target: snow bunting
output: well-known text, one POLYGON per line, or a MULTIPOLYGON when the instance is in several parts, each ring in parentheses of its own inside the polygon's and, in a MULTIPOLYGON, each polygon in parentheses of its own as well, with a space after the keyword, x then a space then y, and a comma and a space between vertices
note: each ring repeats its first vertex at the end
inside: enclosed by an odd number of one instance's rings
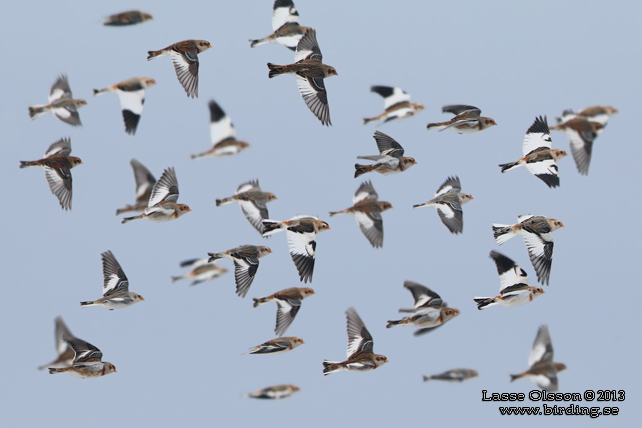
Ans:
POLYGON ((447 307, 439 295, 423 285, 409 281, 404 281, 404 287, 410 291, 415 302, 413 309, 400 309, 399 312, 410 312, 414 314, 399 321, 387 321, 386 329, 401 325, 406 325, 420 328, 413 335, 418 336, 425 334, 442 325, 451 319, 459 315, 460 311, 456 309, 447 307))
POLYGON ((329 225, 315 217, 309 216, 296 216, 289 220, 278 222, 280 221, 267 220, 263 221, 263 236, 268 236, 281 230, 286 230, 289 249, 290 254, 300 276, 300 280, 305 283, 312 280, 316 254, 316 234, 322 231, 330 229, 329 225))
POLYGON ((86 100, 78 99, 73 99, 72 93, 69 85, 67 76, 63 74, 59 77, 51 88, 49 96, 49 104, 45 105, 33 105, 28 108, 30 117, 32 120, 50 111, 60 120, 73 126, 82 126, 77 109, 87 104, 86 100))
POLYGON ((150 14, 135 10, 132 10, 112 15, 106 18, 103 25, 108 26, 125 26, 132 25, 144 22, 153 18, 150 14))
POLYGON ((438 123, 431 123, 427 125, 428 130, 434 127, 443 127, 440 131, 449 129, 461 134, 471 133, 483 130, 492 126, 497 125, 495 121, 491 118, 484 117, 480 117, 481 111, 479 108, 473 106, 463 105, 449 105, 442 108, 442 113, 451 113, 456 116, 449 121, 438 123))
POLYGON ((233 260, 235 268, 236 293, 241 297, 245 297, 253 281, 259 266, 259 258, 271 253, 271 249, 265 246, 244 245, 219 253, 208 253, 209 257, 208 262, 212 262, 222 258, 233 260))
POLYGON ((58 199, 62 208, 66 210, 70 210, 72 201, 72 176, 70 170, 74 167, 82 163, 81 159, 77 157, 69 156, 71 152, 71 144, 69 138, 63 138, 51 145, 47 150, 43 159, 32 161, 20 161, 20 168, 35 166, 44 168, 47 181, 51 191, 58 199))
POLYGON ((383 243, 383 225, 381 213, 386 210, 393 207, 389 202, 382 202, 378 201, 378 195, 370 181, 361 184, 353 198, 353 206, 344 210, 329 213, 330 216, 341 214, 354 214, 361 231, 374 248, 382 247, 383 243))
POLYGON ((58 366, 67 367, 72 364, 75 354, 73 350, 69 345, 68 342, 63 339, 65 337, 73 337, 73 336, 64 322, 62 317, 58 316, 55 320, 55 345, 57 356, 55 360, 38 368, 38 370, 42 370, 51 366, 58 366))
POLYGON ((388 362, 385 356, 373 353, 373 339, 353 306, 346 310, 348 339, 347 350, 348 359, 342 362, 323 361, 324 370, 323 374, 328 375, 337 371, 357 371, 359 372, 372 370, 377 368, 388 362))
POLYGON ((459 177, 448 177, 446 181, 441 185, 435 194, 435 198, 427 202, 421 204, 413 205, 413 208, 418 208, 426 206, 435 206, 439 216, 444 225, 449 229, 451 233, 456 234, 463 232, 463 214, 462 205, 474 199, 472 195, 461 192, 461 185, 459 177))
POLYGON ((300 388, 296 386, 292 385, 277 385, 269 387, 256 391, 249 393, 243 395, 246 397, 260 399, 281 399, 289 397, 300 390, 300 388))
POLYGON ((313 29, 308 29, 297 45, 294 64, 286 65, 277 65, 270 63, 267 64, 269 69, 269 78, 284 74, 295 74, 297 78, 297 83, 300 93, 309 109, 313 112, 323 125, 331 125, 327 95, 324 83, 324 79, 333 75, 338 75, 337 71, 332 67, 322 63, 322 55, 316 37, 316 31, 313 29))
POLYGON ((152 190, 156 182, 155 178, 149 170, 141 163, 135 159, 131 159, 130 162, 134 175, 136 186, 135 194, 136 196, 136 203, 133 205, 127 205, 123 208, 116 210, 116 215, 126 212, 139 211, 143 211, 148 205, 149 198, 151 198, 152 190))
POLYGON ((554 219, 549 219, 543 216, 523 215, 518 216, 518 224, 510 225, 506 225, 494 223, 492 224, 495 239, 498 245, 500 245, 517 235, 521 235, 524 239, 529 255, 530 259, 537 274, 538 281, 548 285, 549 281, 553 250, 553 239, 552 232, 564 226, 561 221, 554 219))
POLYGON ((175 219, 192 210, 187 205, 175 203, 179 196, 178 183, 174 168, 170 167, 165 170, 160 178, 154 185, 147 207, 142 214, 132 217, 123 218, 122 224, 137 219, 143 219, 154 222, 162 222, 175 219))
POLYGON ((583 117, 576 117, 561 124, 551 127, 551 129, 565 132, 569 140, 570 149, 574 159, 578 172, 582 175, 588 175, 588 171, 592 153, 593 142, 604 128, 604 125, 598 122, 591 121, 583 117))
POLYGON ((244 354, 276 354, 288 352, 301 345, 305 343, 301 338, 297 337, 281 337, 266 342, 253 348, 249 351, 244 354))
POLYGON ((273 7, 272 26, 273 30, 272 34, 262 39, 250 40, 251 44, 251 48, 269 43, 278 43, 294 51, 296 50, 296 47, 303 35, 309 28, 300 26, 299 23, 299 14, 292 0, 275 0, 273 7))
POLYGON ((376 93, 384 98, 384 112, 377 116, 363 119, 364 125, 373 121, 383 120, 383 123, 398 119, 406 119, 423 110, 424 106, 420 104, 410 103, 410 95, 399 88, 384 86, 372 86, 371 91, 376 93))
POLYGON ((278 292, 264 298, 253 298, 254 303, 253 307, 257 307, 263 304, 273 301, 277 304, 277 312, 275 332, 278 336, 282 336, 292 323, 301 307, 301 301, 316 293, 310 288, 299 288, 293 287, 278 292))
POLYGON ((430 380, 438 380, 450 382, 462 382, 465 380, 479 376, 475 370, 469 369, 453 369, 442 373, 434 375, 428 376, 423 376, 423 381, 426 382, 430 380))
POLYGON ((101 254, 103 267, 103 297, 94 301, 85 301, 80 303, 81 307, 96 305, 112 310, 128 307, 145 299, 140 295, 129 291, 129 282, 124 272, 111 251, 108 251, 101 254))
POLYGON ((547 325, 543 325, 539 329, 530 354, 528 362, 530 368, 526 371, 517 375, 511 375, 511 382, 521 378, 528 377, 540 388, 546 391, 553 392, 558 390, 558 384, 557 373, 566 369, 565 365, 561 363, 557 363, 553 361, 553 356, 554 352, 550 335, 547 325))
POLYGON ((376 142, 380 153, 379 155, 365 156, 357 156, 358 159, 363 159, 375 161, 373 165, 365 165, 355 164, 355 173, 354 177, 356 178, 363 174, 374 171, 384 175, 389 175, 405 171, 417 163, 414 158, 408 157, 403 157, 404 151, 403 147, 391 137, 379 131, 375 131, 374 136, 376 142))
POLYGON ((236 131, 229 117, 224 112, 220 106, 213 100, 209 101, 210 119, 210 131, 212 146, 209 150, 199 154, 191 155, 191 159, 203 157, 222 157, 234 155, 249 147, 249 143, 236 140, 236 131))
POLYGON ((615 108, 611 106, 597 106, 588 107, 578 112, 574 112, 572 109, 564 110, 561 117, 556 118, 557 126, 577 117, 582 117, 590 121, 599 123, 606 126, 610 117, 620 112, 615 108))
POLYGON ((191 286, 194 286, 203 282, 215 279, 229 272, 226 268, 213 263, 208 263, 209 257, 205 258, 187 260, 180 263, 180 267, 188 267, 192 269, 190 272, 181 276, 171 276, 172 282, 175 282, 181 280, 192 280, 191 286))
POLYGON ((520 166, 525 166, 529 172, 539 178, 551 188, 558 187, 560 182, 558 168, 555 162, 568 155, 564 150, 556 149, 551 149, 552 142, 546 117, 542 118, 541 116, 535 119, 535 121, 527 131, 523 143, 523 153, 524 157, 514 162, 499 165, 502 173, 520 166))
POLYGON ((146 89, 156 84, 155 80, 147 77, 142 78, 134 77, 102 89, 93 89, 94 96, 109 92, 115 93, 119 96, 123 118, 124 118, 126 132, 134 136, 142 113, 145 100, 145 89, 146 89))
POLYGON ((491 298, 479 297, 474 298, 479 310, 483 309, 490 306, 497 305, 508 307, 520 306, 530 302, 537 297, 545 293, 543 289, 539 287, 532 287, 528 286, 528 277, 525 271, 511 259, 495 251, 490 251, 490 257, 495 261, 500 280, 500 295, 491 298))
POLYGON ((71 366, 62 368, 49 368, 49 374, 63 373, 67 373, 75 377, 88 378, 100 377, 117 371, 114 365, 108 362, 102 362, 103 353, 97 347, 85 341, 72 336, 63 336, 63 340, 73 349, 75 355, 71 366))
POLYGON ((179 81, 185 90, 188 97, 198 97, 198 79, 199 61, 197 55, 212 47, 208 41, 202 40, 186 40, 171 45, 163 49, 156 51, 148 51, 147 61, 160 56, 170 56, 171 58, 179 81))
POLYGON ((235 195, 227 198, 220 199, 216 199, 216 207, 234 202, 238 203, 242 212, 253 227, 262 234, 264 230, 262 222, 269 218, 268 211, 266 203, 278 198, 272 193, 262 191, 260 187, 257 179, 241 184, 237 189, 235 195))

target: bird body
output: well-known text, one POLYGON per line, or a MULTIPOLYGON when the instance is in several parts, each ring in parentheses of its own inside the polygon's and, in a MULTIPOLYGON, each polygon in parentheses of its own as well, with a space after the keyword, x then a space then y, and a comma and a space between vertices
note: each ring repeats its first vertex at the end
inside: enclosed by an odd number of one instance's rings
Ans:
POLYGON ((147 13, 136 10, 132 10, 112 15, 105 19, 102 25, 109 26, 126 26, 133 25, 147 21, 153 19, 152 15, 147 13))
POLYGON ((49 96, 49 104, 43 105, 33 105, 28 108, 30 117, 32 120, 46 113, 51 112, 60 120, 73 126, 80 126, 81 123, 77 109, 87 104, 86 100, 78 99, 74 99, 70 87, 67 76, 63 74, 56 81, 51 88, 49 96))
POLYGON ((528 363, 531 368, 517 375, 510 375, 512 382, 518 379, 526 377, 531 379, 538 387, 546 391, 553 392, 558 391, 558 382, 557 373, 567 368, 564 364, 554 362, 553 357, 554 353, 550 334, 547 326, 543 325, 539 329, 530 354, 528 363))
POLYGON ((281 337, 268 341, 251 349, 244 354, 279 354, 288 352, 301 345, 305 343, 301 338, 297 337, 281 337))
POLYGON ((363 159, 375 161, 373 165, 365 165, 355 164, 355 172, 354 177, 356 178, 366 173, 375 171, 383 175, 390 175, 405 171, 417 163, 413 158, 403 156, 405 151, 401 145, 391 137, 379 131, 375 131, 374 135, 380 154, 371 156, 357 156, 358 159, 363 159))
POLYGON ((103 307, 110 310, 119 309, 127 307, 144 300, 141 295, 129 291, 129 283, 125 274, 120 265, 111 251, 108 251, 101 254, 103 267, 103 297, 93 301, 85 301, 80 303, 81 307, 92 306, 94 305, 103 307))
POLYGON ((148 51, 147 61, 162 56, 170 56, 171 58, 179 81, 185 90, 188 97, 198 97, 198 79, 199 61, 197 55, 211 48, 211 44, 207 41, 203 40, 187 40, 170 45, 163 49, 155 51, 148 51))
POLYGON ((271 201, 278 198, 272 193, 262 191, 257 180, 253 180, 242 184, 237 189, 236 194, 228 198, 216 199, 216 207, 235 202, 238 203, 242 212, 250 223, 258 232, 262 234, 264 230, 262 222, 270 217, 268 211, 266 204, 271 201))
POLYGON ((278 292, 263 298, 254 298, 253 308, 274 301, 278 307, 277 312, 275 332, 278 336, 282 336, 292 323, 300 309, 302 300, 316 293, 310 288, 299 288, 293 287, 278 292))
POLYGON ((424 383, 431 380, 437 380, 449 382, 462 382, 465 380, 479 376, 475 370, 469 369, 453 369, 445 372, 434 375, 428 376, 423 376, 424 383))
POLYGON ((145 89, 157 84, 154 79, 146 77, 142 78, 134 77, 116 84, 111 85, 102 89, 94 89, 94 97, 106 93, 116 93, 119 97, 126 132, 131 135, 135 134, 142 113, 145 100, 145 89))
POLYGON ((462 205, 474 199, 472 195, 461 192, 461 183, 459 177, 455 176, 453 177, 448 177, 444 183, 439 188, 435 194, 435 198, 421 204, 413 205, 413 209, 429 206, 434 206, 437 210, 438 214, 444 225, 448 228, 451 233, 456 234, 463 232, 463 214, 462 205))
POLYGON ((438 127, 442 127, 441 131, 449 129, 461 134, 467 134, 481 131, 497 124, 492 118, 484 117, 480 117, 481 111, 478 107, 466 105, 449 105, 442 108, 442 113, 451 113, 455 115, 451 120, 445 122, 433 123, 428 124, 427 127, 429 129, 438 127))
POLYGON ((249 147, 249 143, 235 139, 237 134, 231 119, 213 99, 208 104, 210 115, 210 134, 212 147, 208 150, 199 154, 191 155, 191 159, 196 159, 206 157, 225 157, 237 154, 249 147))
POLYGON ((239 297, 245 297, 253 281, 259 266, 259 258, 271 253, 271 249, 265 246, 243 245, 223 252, 215 253, 207 253, 210 257, 208 261, 210 263, 218 259, 224 258, 233 260, 235 268, 235 273, 236 291, 239 297))
POLYGON ((289 397, 300 390, 300 388, 294 385, 277 385, 269 387, 243 395, 246 397, 258 399, 271 399, 276 400, 285 398, 289 397))
POLYGON ((384 86, 372 86, 371 91, 381 95, 384 99, 384 105, 385 111, 377 116, 363 119, 364 125, 374 121, 381 120, 385 123, 391 121, 405 119, 411 117, 425 108, 422 104, 410 103, 410 95, 399 88, 384 86))
POLYGON ((310 28, 299 25, 299 14, 292 0, 275 0, 273 7, 273 12, 272 23, 273 33, 266 37, 261 39, 250 40, 251 44, 251 48, 265 44, 272 43, 278 43, 294 51, 303 36, 310 28))

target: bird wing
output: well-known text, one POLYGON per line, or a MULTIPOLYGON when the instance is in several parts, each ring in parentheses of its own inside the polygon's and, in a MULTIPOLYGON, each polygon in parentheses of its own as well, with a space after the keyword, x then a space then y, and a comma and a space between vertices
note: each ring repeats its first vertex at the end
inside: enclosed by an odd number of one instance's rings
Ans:
POLYGON ((375 131, 374 136, 379 151, 381 155, 387 155, 399 158, 403 156, 404 150, 402 146, 391 137, 379 131, 375 131))
POLYGON ((546 117, 538 116, 527 131, 525 135, 522 148, 524 156, 541 147, 546 147, 550 149, 552 144, 551 136, 546 117))
POLYGON ((196 49, 192 50, 184 51, 171 50, 170 53, 177 77, 187 94, 192 97, 198 96, 198 78, 199 62, 196 49))
POLYGON ((105 296, 121 290, 127 292, 128 290, 128 280, 124 272, 111 251, 109 251, 102 253, 103 271, 103 275, 104 279, 103 284, 103 295, 105 296))
POLYGON ((593 142, 597 135, 589 130, 580 132, 572 128, 568 127, 566 129, 566 133, 569 140, 570 149, 578 170, 582 175, 587 175, 591 158, 593 142))
POLYGON ((550 335, 548 328, 545 324, 539 327, 538 332, 533 344, 531 352, 529 356, 528 363, 530 367, 541 361, 553 361, 553 356, 554 352, 550 335))
POLYGON ((208 105, 210 112, 210 131, 212 146, 228 138, 236 138, 236 131, 230 118, 214 100, 211 100, 208 105))
POLYGON ((438 294, 427 287, 417 283, 410 281, 404 281, 404 287, 410 291, 413 297, 414 301, 414 310, 421 307, 434 306, 440 306, 442 302, 441 298, 438 294))
POLYGON ((435 196, 439 196, 448 192, 461 193, 461 184, 460 180, 458 176, 453 177, 448 177, 445 182, 441 185, 435 194, 435 196))
POLYGON ((65 75, 60 75, 57 79, 51 88, 50 93, 48 98, 50 103, 55 101, 61 98, 72 98, 72 93, 68 81, 68 77, 65 75))
POLYGON ((500 294, 502 294, 518 290, 528 286, 528 277, 525 271, 511 259, 493 250, 490 253, 490 257, 494 260, 500 280, 500 294))
POLYGON ((156 182, 156 180, 152 173, 140 162, 133 158, 130 162, 133 171, 136 184, 136 200, 139 202, 147 202, 154 186, 156 182))
POLYGON ((119 90, 118 93, 122 112, 125 123, 127 133, 135 134, 143 109, 145 98, 145 93, 144 89, 133 91, 127 91, 119 90))
POLYGON ((174 168, 170 166, 170 168, 165 169, 161 177, 154 185, 151 196, 148 202, 148 207, 151 207, 163 201, 169 201, 176 202, 179 196, 178 183, 174 168))
POLYGON ((301 305, 301 299, 294 299, 282 300, 276 299, 277 307, 277 313, 275 333, 279 336, 283 335, 292 323, 297 314, 300 309, 301 305))
POLYGON ((78 363, 82 363, 101 362, 103 354, 98 348, 91 344, 83 340, 79 339, 75 337, 69 337, 67 336, 63 338, 75 352, 74 364, 78 363))
POLYGON ((353 198, 353 204, 356 204, 362 201, 366 200, 370 200, 377 201, 378 199, 378 195, 376 191, 373 186, 371 181, 363 182, 357 190, 353 198))
POLYGON ((331 125, 327 93, 324 83, 324 79, 321 78, 305 77, 297 75, 297 83, 299 91, 305 102, 308 107, 321 122, 324 125, 331 125))
POLYGON ((50 157, 57 154, 63 156, 68 156, 71 152, 71 146, 70 139, 66 138, 62 138, 50 146, 45 153, 45 157, 50 157))
POLYGON ((72 195, 72 176, 69 168, 52 168, 47 166, 44 168, 47 181, 51 191, 59 200, 61 207, 66 210, 71 209, 72 195))
POLYGON ((251 180, 247 182, 240 185, 239 186, 236 191, 236 194, 238 194, 252 190, 256 190, 260 191, 261 190, 258 179, 254 180, 251 180))
POLYGON ((273 31, 276 31, 280 28, 286 24, 291 23, 299 24, 299 15, 297 10, 292 0, 276 0, 273 7, 272 26, 273 31))
POLYGON ((543 284, 548 284, 549 280, 552 261, 553 245, 553 237, 551 232, 545 233, 539 233, 530 229, 527 225, 522 227, 524 240, 529 254, 529 257, 536 272, 539 281, 543 284))
POLYGON ((363 322, 354 308, 355 307, 351 307, 346 310, 347 326, 348 339, 347 354, 348 358, 357 353, 363 351, 373 351, 373 339, 363 322))
POLYGON ((316 31, 313 29, 308 29, 305 33, 297 45, 296 49, 295 58, 295 62, 305 59, 316 59, 320 62, 322 62, 322 54, 316 38, 316 31))
POLYGON ((382 247, 383 243, 383 224, 380 212, 376 211, 371 211, 366 213, 358 211, 354 212, 356 220, 362 232, 374 248, 382 247))
POLYGON ((481 110, 476 107, 468 105, 448 105, 442 107, 442 113, 451 113, 457 116, 463 115, 460 118, 471 117, 477 118, 481 115, 481 110))
POLYGON ((393 87, 385 86, 372 86, 371 91, 378 94, 384 98, 384 109, 386 110, 391 107, 397 104, 410 101, 410 95, 401 89, 393 87))
POLYGON ((550 158, 535 162, 527 162, 525 166, 529 172, 546 183, 550 188, 558 187, 560 183, 558 167, 554 159, 550 158))
POLYGON ((234 257, 235 275, 236 288, 237 294, 241 297, 245 297, 253 281, 259 266, 259 260, 257 256, 248 256, 246 257, 234 257))
POLYGON ((239 200, 239 205, 242 212, 247 219, 255 229, 262 233, 264 232, 263 220, 269 219, 269 215, 266 203, 262 200, 251 201, 247 201, 239 200))
POLYGON ((71 348, 68 342, 63 338, 71 338, 75 337, 71 333, 66 325, 63 320, 59 315, 55 320, 55 345, 58 356, 60 356, 67 352, 71 348))
POLYGON ((291 257, 300 275, 301 280, 305 282, 312 279, 315 260, 316 246, 314 226, 302 223, 296 226, 288 227, 287 232, 287 238, 291 257))
POLYGON ((436 207, 438 214, 443 224, 449 229, 451 233, 461 233, 463 230, 463 211, 459 201, 440 201, 442 202, 437 202, 436 207))

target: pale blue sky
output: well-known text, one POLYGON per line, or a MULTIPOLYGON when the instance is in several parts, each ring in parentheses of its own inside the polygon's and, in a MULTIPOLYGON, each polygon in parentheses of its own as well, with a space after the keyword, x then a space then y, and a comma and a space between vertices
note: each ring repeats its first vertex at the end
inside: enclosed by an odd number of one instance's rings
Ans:
MULTIPOLYGON (((0 314, 5 350, 0 358, 0 425, 5 426, 201 426, 365 426, 494 424, 586 426, 588 417, 501 417, 495 404, 481 402, 481 392, 528 392, 536 387, 528 379, 509 384, 509 373, 523 372, 539 324, 549 324, 557 359, 569 367, 559 375, 560 391, 625 390, 627 399, 620 403, 591 403, 620 406, 620 415, 592 420, 591 426, 631 426, 638 420, 640 333, 639 299, 640 213, 639 75, 640 5, 629 2, 594 7, 585 2, 296 1, 303 25, 315 27, 325 63, 335 67, 339 75, 326 80, 333 127, 324 128, 302 102, 292 75, 269 80, 266 63, 292 63, 294 54, 278 44, 250 49, 248 40, 270 34, 272 0, 233 2, 13 2, 2 7, 0 34, 7 43, 1 75, 5 91, 0 132, 5 148, 0 164, 5 184, 3 224, 4 307, 0 314), (319 235, 313 286, 317 294, 307 300, 286 335, 301 336, 306 344, 283 356, 239 355, 273 336, 276 305, 253 308, 251 299, 300 285, 283 233, 264 241, 234 206, 215 207, 215 199, 231 195, 239 184, 253 178, 280 198, 267 206, 274 220, 309 213, 329 222, 332 229, 319 235), (596 104, 613 105, 620 110, 596 142, 588 178, 579 175, 570 156, 559 163, 562 187, 552 190, 522 168, 502 175, 496 165, 520 158, 523 135, 537 115, 548 115, 549 123, 565 108, 577 109, 596 104), (510 223, 528 212, 562 220, 566 227, 556 232, 551 281, 545 295, 525 307, 477 310, 472 297, 497 294, 499 281, 488 251, 495 249, 515 260, 536 280, 521 237, 498 248, 492 237, 491 222, 510 223), (328 217, 328 212, 348 207, 361 179, 353 179, 355 156, 375 154, 374 129, 392 135, 419 164, 401 175, 369 175, 381 199, 395 206, 384 214, 384 248, 373 250, 350 216, 328 217), (134 156, 159 177, 166 167, 175 166, 181 199, 194 210, 173 223, 121 223, 114 210, 134 200, 134 183, 129 161, 134 156), (181 273, 178 262, 243 244, 269 245, 274 253, 264 258, 246 300, 236 297, 232 273, 194 288, 169 279, 181 273), (35 369, 53 358, 53 319, 61 314, 74 334, 100 348, 119 373, 86 381, 35 369), (462 314, 432 334, 415 339, 410 328, 385 329, 385 324, 412 301, 402 281, 411 279, 433 289, 462 314), (370 373, 322 375, 322 360, 346 357, 345 308, 355 306, 374 338, 376 352, 386 355, 391 362, 370 373), (39 158, 50 144, 67 135, 84 164, 74 169, 73 210, 65 213, 51 194, 41 169, 19 170, 19 161, 39 158), (79 301, 100 297, 102 278, 100 253, 111 249, 144 302, 120 311, 79 307, 79 301), (147 62, 145 53, 190 38, 209 40, 214 47, 200 56, 200 98, 187 99, 168 57, 147 62), (189 155, 209 148, 208 100, 219 101, 251 148, 234 158, 191 161, 189 155), (427 201, 448 175, 457 175, 474 200, 464 207, 464 235, 452 236, 432 209, 412 210, 412 204, 427 201), (92 90, 135 76, 151 76, 159 83, 150 89, 136 136, 126 135, 116 95, 92 98, 92 90), (30 122, 26 107, 46 101, 49 88, 60 73, 67 73, 75 97, 90 102, 79 111, 84 127, 73 128, 49 115, 30 122), (361 118, 381 113, 383 101, 368 90, 371 84, 399 85, 427 108, 414 118, 381 126, 363 126, 361 118), (452 103, 473 104, 499 125, 471 136, 425 130, 426 123, 447 119, 440 106, 452 103), (281 383, 297 384, 302 391, 285 401, 263 402, 240 398, 242 393, 281 383), (137 7, 156 19, 133 28, 102 27, 103 16, 137 7), (462 384, 422 383, 422 376, 460 367, 476 369, 481 376, 462 384)), ((565 134, 553 133, 553 147, 569 149, 565 134)))

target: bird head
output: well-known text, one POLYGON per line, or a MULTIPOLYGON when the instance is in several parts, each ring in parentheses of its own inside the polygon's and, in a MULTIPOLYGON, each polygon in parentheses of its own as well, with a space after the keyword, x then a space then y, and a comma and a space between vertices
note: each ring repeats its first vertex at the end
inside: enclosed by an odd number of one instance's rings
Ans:
POLYGON ((258 249, 259 255, 257 256, 261 257, 266 255, 270 253, 272 253, 272 251, 269 247, 265 246, 260 246, 256 248, 258 249))
POLYGON ((279 199, 274 194, 269 192, 265 192, 265 197, 266 201, 269 201, 279 199))
POLYGON ((72 169, 75 165, 76 166, 83 163, 80 158, 76 157, 70 157, 71 165, 72 169))
POLYGON ((325 71, 325 76, 328 77, 334 75, 338 75, 338 74, 335 68, 328 65, 325 71))
POLYGON ((105 370, 105 374, 107 374, 117 372, 116 367, 111 363, 108 362, 104 363, 105 370))
POLYGON ((304 298, 305 298, 315 294, 314 290, 310 288, 301 288, 300 291, 303 299, 304 298))
POLYGON ((196 45, 198 52, 199 53, 203 52, 212 47, 210 43, 210 42, 203 40, 198 40, 197 42, 196 40, 196 45))
POLYGON ((548 219, 549 226, 551 229, 551 231, 554 231, 562 227, 564 227, 564 225, 561 221, 554 219, 548 219))
POLYGON ((152 78, 142 78, 141 81, 142 85, 144 88, 148 88, 156 84, 156 81, 152 78))
POLYGON ((377 368, 388 362, 388 360, 385 356, 377 354, 375 354, 374 357, 374 362, 377 368))
POLYGON ((482 121, 484 128, 486 128, 491 126, 495 126, 498 124, 491 118, 483 118, 482 121))
POLYGON ((133 294, 133 297, 134 301, 143 301, 145 300, 141 295, 137 294, 133 294))

